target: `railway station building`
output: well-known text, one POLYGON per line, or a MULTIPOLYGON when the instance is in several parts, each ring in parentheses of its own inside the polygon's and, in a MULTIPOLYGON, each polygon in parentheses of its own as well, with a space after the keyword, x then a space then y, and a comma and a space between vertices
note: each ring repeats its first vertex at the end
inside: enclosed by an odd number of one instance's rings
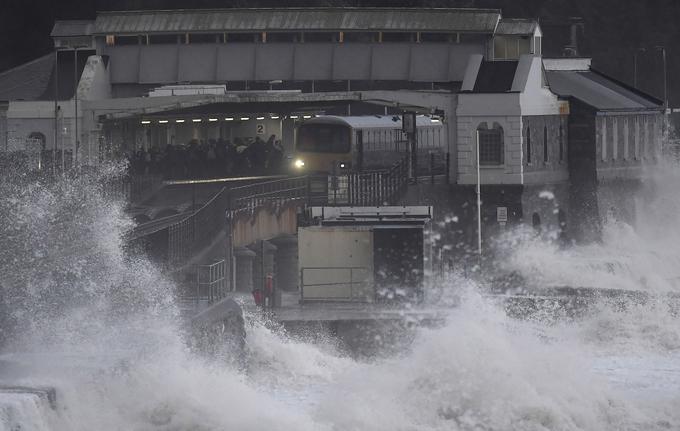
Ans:
POLYGON ((62 163, 95 166, 107 158, 196 141, 266 138, 274 134, 288 154, 293 152, 297 125, 315 116, 399 115, 410 110, 444 124, 438 150, 449 155, 444 211, 466 213, 464 235, 470 237, 476 228, 472 211, 476 183, 482 183, 484 235, 493 236, 507 223, 526 223, 538 229, 578 233, 571 220, 601 220, 612 212, 629 219, 634 212, 629 204, 619 209, 612 195, 640 184, 642 165, 657 158, 663 103, 591 69, 589 61, 566 58, 549 60, 543 57, 543 31, 535 20, 503 18, 500 9, 307 8, 303 9, 240 9, 100 12, 94 21, 56 21, 52 34, 55 52, 0 74, 0 145, 5 152, 51 150, 62 163))

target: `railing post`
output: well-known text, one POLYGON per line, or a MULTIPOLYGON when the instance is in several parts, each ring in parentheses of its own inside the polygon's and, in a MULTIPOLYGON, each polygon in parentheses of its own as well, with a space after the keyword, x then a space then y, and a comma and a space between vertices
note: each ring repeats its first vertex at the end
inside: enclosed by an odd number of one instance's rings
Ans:
POLYGON ((450 183, 450 154, 448 151, 446 154, 446 165, 445 170, 446 168, 445 177, 445 183, 448 184, 450 183))
POLYGON ((229 291, 234 291, 235 289, 234 262, 233 226, 232 219, 233 214, 232 209, 233 204, 232 199, 232 190, 226 190, 226 206, 224 215, 225 219, 225 226, 227 237, 227 246, 225 264, 225 278, 228 272, 229 277, 228 286, 229 291))

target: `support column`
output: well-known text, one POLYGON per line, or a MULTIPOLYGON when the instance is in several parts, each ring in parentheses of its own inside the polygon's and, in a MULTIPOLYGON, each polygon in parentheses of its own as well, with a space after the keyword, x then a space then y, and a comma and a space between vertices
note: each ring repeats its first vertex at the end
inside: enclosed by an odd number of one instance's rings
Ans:
POLYGON ((237 247, 234 249, 235 265, 235 291, 240 292, 251 292, 253 289, 253 262, 256 256, 256 253, 245 247, 237 247))
MULTIPOLYGON (((275 272, 275 258, 277 247, 269 241, 258 241, 249 246, 249 249, 255 253, 252 268, 253 289, 261 289, 264 293, 265 287, 265 280, 268 275, 274 276, 275 272)), ((273 287, 275 291, 279 282, 275 278, 273 281, 273 287)))
POLYGON ((275 276, 277 287, 283 291, 290 292, 298 291, 298 245, 296 236, 288 235, 271 240, 277 247, 276 255, 275 276))

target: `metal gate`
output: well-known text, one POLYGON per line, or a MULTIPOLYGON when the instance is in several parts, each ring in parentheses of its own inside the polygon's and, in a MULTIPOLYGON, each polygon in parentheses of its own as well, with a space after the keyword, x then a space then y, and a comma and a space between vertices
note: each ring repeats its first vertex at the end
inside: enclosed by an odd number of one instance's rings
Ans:
POLYGON ((223 298, 227 295, 226 267, 225 260, 220 260, 211 264, 201 265, 197 265, 196 278, 196 299, 207 299, 210 303, 223 298))

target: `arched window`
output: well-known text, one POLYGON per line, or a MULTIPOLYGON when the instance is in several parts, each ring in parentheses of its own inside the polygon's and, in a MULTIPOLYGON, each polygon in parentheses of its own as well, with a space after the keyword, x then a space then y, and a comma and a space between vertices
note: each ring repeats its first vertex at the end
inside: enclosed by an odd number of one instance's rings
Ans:
POLYGON ((563 137, 564 137, 563 132, 563 127, 560 123, 559 132, 559 160, 561 163, 564 159, 564 147, 563 142, 564 144, 563 137))
POLYGON ((549 159, 548 156, 548 135, 547 126, 544 126, 543 145, 543 157, 544 163, 547 163, 549 159))
POLYGON ((531 156, 531 132, 529 127, 527 127, 526 138, 526 156, 527 164, 531 164, 532 161, 531 156))
POLYGON ((480 165, 488 165, 486 166, 501 165, 504 163, 504 139, 502 127, 496 123, 493 124, 493 128, 489 129, 486 123, 482 123, 478 126, 477 131, 479 150, 479 161, 480 165))

